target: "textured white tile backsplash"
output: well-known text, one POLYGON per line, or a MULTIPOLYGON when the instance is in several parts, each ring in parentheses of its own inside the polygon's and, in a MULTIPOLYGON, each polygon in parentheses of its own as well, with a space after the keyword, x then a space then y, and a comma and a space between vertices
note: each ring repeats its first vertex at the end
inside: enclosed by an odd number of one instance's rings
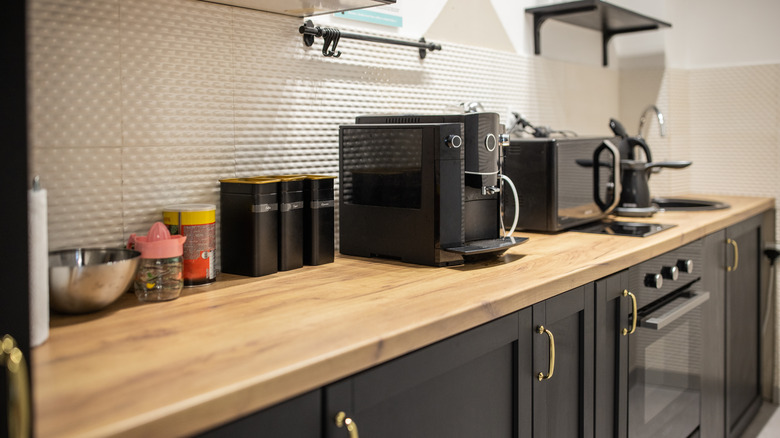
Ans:
POLYGON ((780 65, 700 70, 621 71, 448 43, 422 61, 413 48, 341 39, 341 59, 324 58, 321 39, 306 48, 298 31, 300 19, 193 0, 34 0, 30 2, 30 72, 32 167, 50 193, 50 247, 122 244, 130 233, 145 232, 165 205, 177 203, 218 203, 218 178, 276 173, 338 173, 338 127, 365 113, 436 113, 456 111, 458 102, 480 101, 487 110, 498 112, 506 123, 510 110, 519 112, 532 122, 589 135, 609 135, 608 119, 620 116, 632 133, 645 104, 656 102, 666 114, 670 136, 661 139, 654 124, 646 134, 657 158, 694 160, 694 167, 680 171, 665 170, 650 180, 655 194, 671 195, 688 191, 779 196, 780 181, 777 177, 780 65))
POLYGON ((119 245, 132 233, 144 233, 166 205, 177 203, 218 203, 218 178, 276 173, 338 173, 338 125, 352 122, 356 115, 370 113, 438 113, 456 110, 459 102, 477 101, 503 116, 517 110, 536 123, 588 133, 606 133, 607 119, 617 111, 617 72, 611 69, 574 65, 449 43, 422 61, 414 48, 341 39, 339 60, 321 56, 322 39, 308 49, 297 30, 300 19, 191 0, 36 0, 31 2, 30 53, 32 171, 39 174, 50 195, 50 246, 119 245))

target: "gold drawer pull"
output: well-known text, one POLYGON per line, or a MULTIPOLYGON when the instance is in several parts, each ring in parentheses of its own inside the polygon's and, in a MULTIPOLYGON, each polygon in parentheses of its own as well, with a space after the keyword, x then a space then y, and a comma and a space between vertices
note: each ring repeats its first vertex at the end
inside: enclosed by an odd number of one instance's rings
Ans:
POLYGON ((733 246, 734 250, 734 265, 732 266, 728 266, 727 269, 728 272, 732 272, 737 270, 739 262, 739 258, 738 245, 736 241, 732 239, 728 238, 730 239, 727 239, 727 244, 729 244, 733 246))
POLYGON ((555 346, 554 337, 552 333, 548 330, 544 328, 541 324, 537 329, 537 333, 542 334, 546 333, 548 335, 550 344, 549 351, 549 364, 548 373, 546 376, 541 372, 538 373, 537 377, 539 381, 550 379, 553 375, 554 371, 555 359, 555 346))
POLYGON ((2 340, 2 350, 0 354, 0 365, 5 366, 8 382, 8 436, 14 438, 26 438, 30 436, 30 398, 28 382, 28 369, 23 354, 16 344, 14 338, 9 335, 5 335, 2 340))
POLYGON ((336 415, 335 422, 336 426, 340 428, 345 427, 349 433, 349 438, 359 438, 357 426, 355 422, 350 418, 346 416, 345 412, 341 411, 336 415))
POLYGON ((622 291, 622 296, 629 296, 632 301, 632 325, 630 330, 625 327, 622 331, 622 335, 626 336, 634 333, 636 329, 637 321, 638 317, 637 310, 637 303, 635 295, 627 290, 622 291))

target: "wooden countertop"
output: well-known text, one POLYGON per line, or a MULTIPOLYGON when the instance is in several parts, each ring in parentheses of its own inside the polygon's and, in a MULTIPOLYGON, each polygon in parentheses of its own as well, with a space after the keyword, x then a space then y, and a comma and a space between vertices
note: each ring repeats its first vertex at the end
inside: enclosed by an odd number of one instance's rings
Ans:
POLYGON ((99 436, 180 436, 202 431, 285 400, 628 267, 775 207, 773 198, 701 196, 730 203, 731 209, 701 212, 664 212, 643 221, 679 225, 646 238, 625 237, 568 232, 556 234, 515 233, 531 239, 492 261, 447 268, 434 268, 384 260, 340 256, 334 263, 255 278, 224 275, 213 285, 185 289, 179 300, 142 305, 129 293, 103 311, 89 315, 52 317, 50 339, 31 353, 36 436, 94 437, 99 436))

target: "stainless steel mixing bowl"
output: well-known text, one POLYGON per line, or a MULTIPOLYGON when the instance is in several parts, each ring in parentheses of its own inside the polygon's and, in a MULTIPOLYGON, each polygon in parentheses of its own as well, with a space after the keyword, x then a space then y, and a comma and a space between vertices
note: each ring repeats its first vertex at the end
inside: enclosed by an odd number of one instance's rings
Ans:
POLYGON ((140 259, 140 252, 118 248, 77 248, 49 252, 49 268, 50 306, 57 311, 67 313, 84 313, 96 311, 115 301, 133 282, 140 259))

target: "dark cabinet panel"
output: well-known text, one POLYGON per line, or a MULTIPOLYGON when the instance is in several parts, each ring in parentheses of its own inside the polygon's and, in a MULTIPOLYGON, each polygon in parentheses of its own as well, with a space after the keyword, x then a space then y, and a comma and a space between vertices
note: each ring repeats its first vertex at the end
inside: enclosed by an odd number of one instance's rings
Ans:
POLYGON ((726 335, 725 318, 725 250, 726 234, 724 229, 706 237, 703 241, 703 268, 702 275, 703 289, 711 292, 711 298, 703 307, 703 344, 702 349, 703 355, 701 389, 702 393, 701 406, 701 420, 700 429, 702 437, 721 438, 725 436, 726 427, 725 412, 725 339, 726 335))
POLYGON ((760 320, 761 262, 760 258, 762 243, 761 217, 760 216, 726 229, 726 297, 725 309, 726 325, 726 416, 729 436, 739 436, 752 418, 760 405, 761 384, 760 353, 760 320))
POLYGON ((594 340, 593 285, 589 284, 534 305, 533 310, 533 436, 541 438, 554 437, 593 437, 593 389, 594 377, 593 344, 594 340))
POLYGON ((520 428, 518 401, 518 331, 520 314, 515 313, 336 383, 325 388, 325 436, 335 438, 349 436, 348 432, 337 424, 336 419, 341 413, 356 425, 361 435, 374 438, 417 437, 516 437, 520 428))
POLYGON ((199 436, 203 438, 219 438, 264 437, 273 438, 277 437, 296 438, 318 438, 321 434, 321 391, 317 390, 305 394, 212 430, 199 436))
POLYGON ((628 271, 624 271, 595 282, 595 437, 603 437, 626 438, 628 430, 628 343, 632 334, 633 308, 628 291, 628 271))
MULTIPOLYGON (((2 67, 3 98, 0 104, 0 130, 3 134, 3 158, 0 162, 0 185, 3 189, 5 207, 0 215, 0 227, 7 231, 3 237, 3 248, 6 256, 0 266, 0 273, 3 279, 3 313, 0 319, 0 340, 6 334, 12 336, 23 354, 28 365, 30 361, 30 330, 29 309, 27 208, 28 166, 27 128, 26 17, 26 2, 13 2, 5 6, 2 16, 2 67)), ((0 378, 0 437, 9 433, 9 427, 18 427, 20 431, 32 433, 32 422, 26 420, 32 407, 28 403, 22 408, 15 399, 9 403, 9 386, 5 370, 0 378), (10 411, 13 418, 8 417, 10 411)), ((23 386, 29 387, 31 372, 23 386)))
POLYGON ((761 351, 762 291, 766 288, 767 276, 767 263, 762 256, 764 241, 774 241, 774 211, 754 217, 721 231, 711 234, 704 239, 703 283, 711 295, 711 301, 704 306, 703 344, 702 393, 701 435, 714 438, 740 436, 755 416, 761 403, 761 351))

